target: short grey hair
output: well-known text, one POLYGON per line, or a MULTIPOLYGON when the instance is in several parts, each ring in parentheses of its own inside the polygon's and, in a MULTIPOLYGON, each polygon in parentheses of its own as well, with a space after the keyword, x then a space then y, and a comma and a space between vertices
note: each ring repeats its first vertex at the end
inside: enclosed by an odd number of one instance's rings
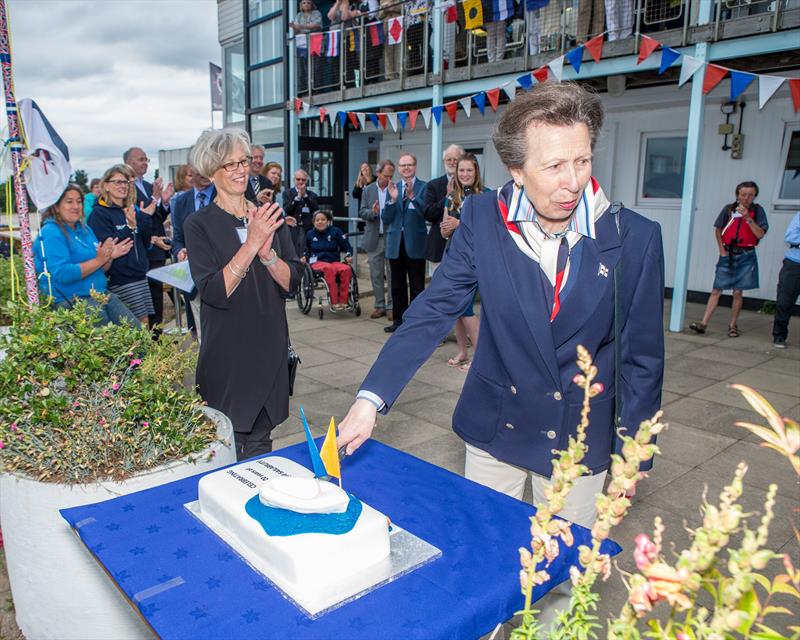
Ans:
POLYGON ((377 172, 382 173, 385 167, 390 166, 394 169, 395 165, 393 161, 389 159, 383 159, 385 160, 381 160, 378 166, 377 172))
POLYGON ((298 168, 293 174, 293 179, 298 173, 302 173, 308 181, 310 177, 308 173, 308 172, 301 168, 298 168))
POLYGON ((532 124, 537 123, 558 126, 569 126, 582 123, 588 127, 592 148, 595 144, 603 125, 604 112, 601 100, 596 94, 575 83, 561 83, 545 82, 534 86, 530 91, 519 94, 507 107, 496 123, 492 135, 492 141, 503 164, 510 169, 522 168, 528 156, 527 139, 527 131, 532 124))
POLYGON ((128 164, 128 160, 132 153, 137 150, 141 149, 141 147, 131 147, 124 152, 122 157, 123 159, 123 163, 128 164))
POLYGON ((220 169, 237 145, 241 145, 246 155, 251 156, 251 144, 249 135, 246 131, 236 128, 224 128, 220 130, 207 130, 202 133, 192 148, 189 157, 189 163, 203 176, 211 178, 216 171, 220 169))
POLYGON ((459 157, 463 157, 465 154, 465 150, 459 145, 455 144, 450 145, 444 149, 442 156, 443 161, 447 155, 449 151, 454 150, 458 151, 459 157))

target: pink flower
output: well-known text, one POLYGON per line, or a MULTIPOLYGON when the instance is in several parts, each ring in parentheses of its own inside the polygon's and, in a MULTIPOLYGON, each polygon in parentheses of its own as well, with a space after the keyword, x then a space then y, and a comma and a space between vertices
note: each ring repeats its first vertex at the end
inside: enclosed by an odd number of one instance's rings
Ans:
POLYGON ((117 383, 114 383, 112 386, 112 390, 117 391, 120 387, 121 386, 117 383))
POLYGON ((78 408, 80 407, 80 403, 78 401, 74 401, 72 404, 72 405, 74 408, 78 408))
POLYGON ((102 426, 103 426, 107 423, 106 422, 104 418, 100 418, 99 420, 99 424, 102 426))
POLYGON ((149 423, 148 421, 144 421, 142 424, 145 428, 149 427, 149 423))
POLYGON ((18 427, 16 422, 15 422, 10 425, 10 429, 13 433, 14 432, 18 430, 18 427))
POLYGON ((140 365, 142 361, 140 358, 135 358, 130 361, 130 366, 133 367, 140 365))
POLYGON ((0 441, 0 449, 6 448, 4 447, 6 446, 5 443, 3 441, 0 441))
POLYGON ((635 539, 636 546, 634 552, 634 558, 638 569, 642 571, 649 567, 657 558, 657 547, 650 539, 648 535, 644 534, 639 534, 635 539))
POLYGON ((108 389, 104 389, 102 393, 102 395, 105 399, 106 398, 110 397, 110 393, 109 393, 108 389))

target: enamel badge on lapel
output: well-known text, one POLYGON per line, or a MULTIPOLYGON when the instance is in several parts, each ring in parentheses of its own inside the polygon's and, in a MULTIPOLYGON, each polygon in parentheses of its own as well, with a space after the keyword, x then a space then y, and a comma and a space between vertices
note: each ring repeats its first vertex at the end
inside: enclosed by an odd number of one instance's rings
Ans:
POLYGON ((602 275, 602 276, 607 278, 608 276, 608 269, 604 264, 600 263, 598 273, 598 275, 602 275))

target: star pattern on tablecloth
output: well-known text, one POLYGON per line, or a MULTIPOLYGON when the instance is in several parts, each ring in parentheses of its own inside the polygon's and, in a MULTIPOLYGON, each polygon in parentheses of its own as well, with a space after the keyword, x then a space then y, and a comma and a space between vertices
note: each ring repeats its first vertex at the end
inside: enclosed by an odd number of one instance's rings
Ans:
POLYGON ((172 507, 168 505, 164 505, 159 508, 160 513, 170 513, 176 510, 172 507))
POLYGON ((124 512, 130 512, 136 509, 135 505, 128 503, 127 503, 121 507, 124 512))
POLYGON ((368 626, 363 620, 360 616, 355 618, 350 621, 349 626, 353 629, 357 631, 363 631, 368 626))
POLYGON ((247 623, 251 624, 255 622, 258 622, 260 618, 260 614, 256 612, 249 608, 242 616, 247 623))
POLYGON ((161 529, 161 527, 157 525, 153 524, 146 527, 146 531, 150 534, 158 533, 161 529))
POLYGON ((185 532, 189 535, 196 535, 201 534, 203 530, 199 527, 195 526, 191 527, 188 527, 185 532))
POLYGON ((209 590, 219 588, 221 585, 221 580, 211 575, 205 582, 209 590))
POLYGON ((146 550, 142 547, 138 546, 129 550, 129 552, 133 555, 144 555, 146 550))
POLYGON ((155 603, 151 603, 146 605, 140 605, 139 608, 141 613, 144 617, 148 617, 153 616, 156 612, 160 610, 160 609, 155 603))
POLYGON ((201 608, 197 607, 188 613, 196 620, 203 618, 208 617, 208 613, 201 608))
POLYGON ((112 523, 107 524, 105 528, 110 531, 116 531, 120 529, 120 525, 121 524, 112 522, 112 523))
POLYGON ((114 573, 114 580, 119 583, 122 583, 130 577, 131 577, 127 570, 122 570, 114 573))
POLYGON ((90 547, 90 551, 95 555, 105 550, 105 547, 103 543, 99 543, 90 547))
POLYGON ((265 581, 261 580, 258 580, 251 583, 254 589, 261 591, 267 591, 270 589, 270 585, 265 581))
POLYGON ((182 547, 177 549, 173 552, 173 554, 176 558, 177 559, 183 559, 187 558, 189 554, 188 550, 182 547))
POLYGON ((186 492, 185 491, 183 488, 177 488, 172 491, 172 494, 177 496, 182 495, 186 492))
POLYGON ((227 551, 222 552, 217 554, 217 558, 219 561, 228 562, 233 560, 234 558, 233 554, 227 551))

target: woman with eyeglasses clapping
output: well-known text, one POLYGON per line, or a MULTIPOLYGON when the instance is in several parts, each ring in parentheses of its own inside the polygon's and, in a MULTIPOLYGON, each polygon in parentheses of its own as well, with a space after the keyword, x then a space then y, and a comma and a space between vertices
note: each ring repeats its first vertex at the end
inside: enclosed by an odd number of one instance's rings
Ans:
POLYGON ((196 375, 199 393, 208 404, 229 416, 234 426, 237 459, 243 459, 270 452, 272 448, 271 430, 287 418, 289 405, 288 336, 284 296, 298 287, 300 266, 281 207, 271 202, 257 207, 245 199, 249 173, 251 145, 247 133, 237 128, 205 131, 192 148, 190 163, 201 174, 208 177, 215 186, 216 196, 212 202, 185 219, 184 230, 189 266, 201 300, 201 343, 196 375))

